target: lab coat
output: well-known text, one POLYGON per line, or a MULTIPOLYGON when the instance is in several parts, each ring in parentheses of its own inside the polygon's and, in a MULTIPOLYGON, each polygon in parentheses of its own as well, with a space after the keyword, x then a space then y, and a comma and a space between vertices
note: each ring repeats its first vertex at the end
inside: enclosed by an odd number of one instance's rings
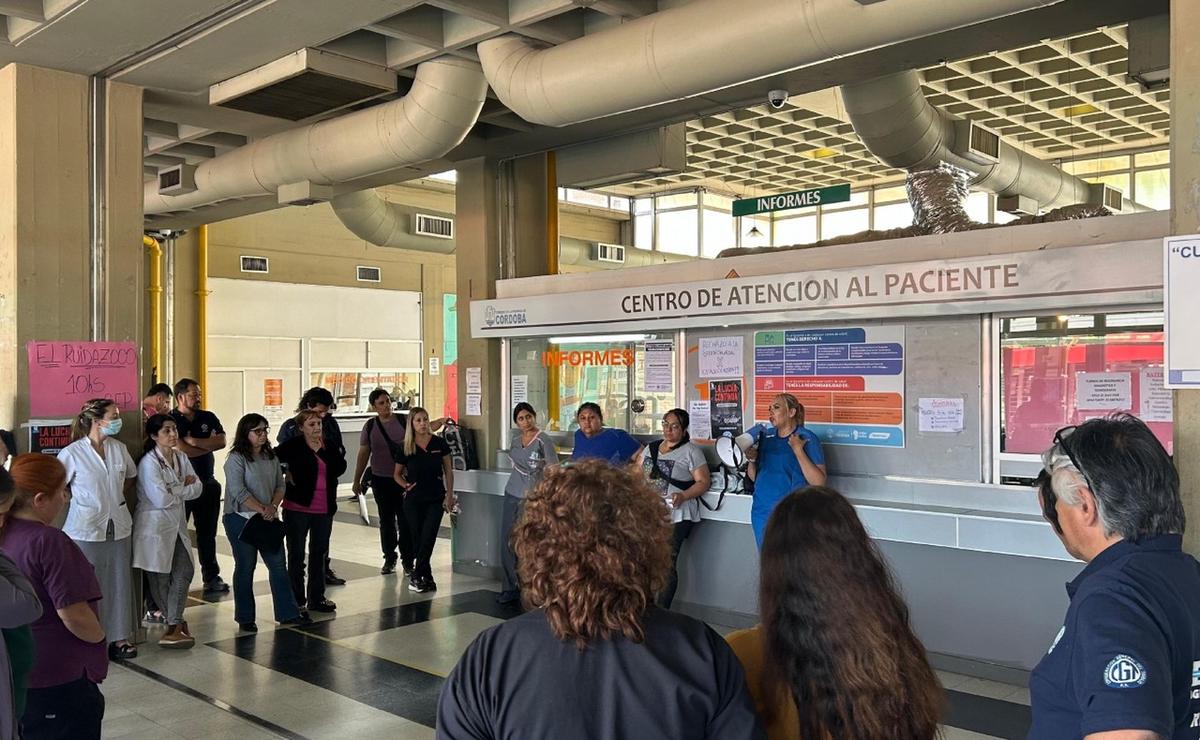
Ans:
POLYGON ((138 502, 134 518, 133 537, 133 566, 146 571, 161 573, 171 573, 176 539, 182 539, 190 558, 192 549, 186 526, 185 501, 199 497, 204 485, 197 479, 187 486, 182 482, 189 476, 196 477, 190 461, 182 452, 175 452, 174 468, 165 462, 156 449, 152 450, 141 458, 138 468, 138 502))
POLYGON ((63 530, 72 539, 78 542, 105 542, 109 521, 114 525, 114 541, 130 537, 132 522, 124 494, 124 481, 137 475, 137 469, 125 445, 113 437, 104 438, 102 444, 103 455, 97 453, 88 437, 84 437, 65 447, 57 456, 66 469, 71 500, 63 530))

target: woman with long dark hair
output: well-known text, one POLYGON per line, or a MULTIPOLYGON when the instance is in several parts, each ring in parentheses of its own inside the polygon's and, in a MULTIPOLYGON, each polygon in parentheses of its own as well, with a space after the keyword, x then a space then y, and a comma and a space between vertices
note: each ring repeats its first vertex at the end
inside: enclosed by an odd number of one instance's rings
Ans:
POLYGON ((591 458, 603 459, 615 465, 625 465, 636 459, 644 447, 632 435, 621 429, 605 427, 602 410, 599 405, 593 402, 585 402, 578 407, 576 418, 579 427, 575 432, 571 460, 576 461, 591 458))
POLYGON ((501 526, 501 557, 504 574, 501 593, 496 597, 499 604, 516 603, 520 597, 519 580, 517 574, 517 559, 511 543, 511 533, 520 516, 525 497, 530 489, 540 481, 546 468, 559 463, 554 442, 543 436, 537 425, 537 416, 532 404, 521 402, 515 405, 511 416, 516 427, 511 433, 508 453, 513 471, 506 484, 501 526))
POLYGON ((891 574, 848 500, 827 487, 811 486, 787 495, 775 508, 766 528, 761 554, 759 598, 761 625, 731 634, 727 638, 745 668, 748 683, 771 740, 788 738, 862 740, 890 737, 923 740, 936 737, 943 703, 943 691, 909 622, 908 611, 894 585, 891 574))
POLYGON ((404 491, 404 516, 410 527, 415 553, 414 567, 410 579, 410 589, 419 592, 434 591, 437 587, 432 575, 431 558, 444 512, 453 511, 457 502, 453 486, 453 471, 449 447, 445 440, 433 434, 428 411, 417 406, 410 411, 401 450, 394 469, 394 480, 404 491))
POLYGON ((657 608, 653 603, 669 569, 671 526, 661 498, 636 471, 595 459, 552 470, 527 496, 523 515, 513 533, 527 613, 485 631, 470 645, 442 688, 437 717, 438 736, 447 740, 516 737, 532 740, 599 738, 754 740, 764 737, 736 658, 726 643, 708 626, 693 618, 657 608))
POLYGON ((157 414, 147 419, 145 452, 138 466, 138 502, 134 524, 134 548, 133 566, 145 571, 155 603, 163 610, 167 629, 158 642, 160 648, 183 649, 192 647, 195 641, 183 616, 190 584, 195 571, 191 543, 187 530, 185 502, 200 497, 203 488, 187 456, 177 449, 179 438, 174 418, 165 414, 157 414))
POLYGON ((671 513, 673 528, 672 557, 667 582, 657 601, 658 605, 665 609, 670 609, 678 584, 677 559, 681 548, 701 519, 699 498, 710 488, 711 478, 706 458, 698 446, 691 442, 689 433, 690 417, 684 409, 675 408, 664 414, 662 422, 663 438, 652 442, 642 453, 643 469, 652 486, 660 492, 666 507, 671 513))
POLYGON ((138 469, 125 445, 115 437, 123 430, 120 411, 113 399, 99 398, 86 401, 73 424, 73 442, 58 453, 57 459, 65 466, 71 502, 62 530, 74 540, 94 567, 104 597, 99 605, 101 620, 109 640, 109 655, 113 660, 137 657, 137 648, 130 642, 134 629, 132 558, 133 521, 127 504, 135 486, 138 469))
POLYGON ((287 570, 283 547, 270 544, 253 544, 242 540, 242 534, 249 520, 257 515, 267 522, 278 522, 286 487, 280 461, 268 440, 270 428, 266 418, 255 412, 242 417, 237 426, 231 451, 225 462, 226 493, 223 523, 233 552, 235 563, 233 582, 235 620, 243 631, 257 632, 256 609, 253 591, 254 572, 260 555, 267 568, 275 619, 282 624, 307 624, 312 620, 302 615, 287 570))

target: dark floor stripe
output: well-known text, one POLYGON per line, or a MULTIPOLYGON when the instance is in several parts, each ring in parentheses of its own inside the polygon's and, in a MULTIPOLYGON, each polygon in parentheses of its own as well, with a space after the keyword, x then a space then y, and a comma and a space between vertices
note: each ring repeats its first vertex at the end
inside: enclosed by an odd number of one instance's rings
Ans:
MULTIPOLYGON (((356 509, 345 508, 347 509, 339 509, 334 515, 334 520, 342 523, 368 527, 372 529, 379 529, 379 524, 378 514, 374 511, 371 512, 371 523, 368 525, 364 525, 356 509)), ((442 526, 439 529, 438 539, 450 539, 452 531, 450 527, 442 526)))
POLYGON ((127 661, 122 661, 118 664, 125 668, 187 695, 200 700, 212 706, 289 740, 310 740, 307 737, 231 705, 224 701, 210 696, 136 663, 127 661))
POLYGON ((957 728, 1010 740, 1020 740, 1026 737, 1031 723, 1031 709, 1026 705, 953 690, 946 690, 949 701, 949 712, 944 724, 957 728))

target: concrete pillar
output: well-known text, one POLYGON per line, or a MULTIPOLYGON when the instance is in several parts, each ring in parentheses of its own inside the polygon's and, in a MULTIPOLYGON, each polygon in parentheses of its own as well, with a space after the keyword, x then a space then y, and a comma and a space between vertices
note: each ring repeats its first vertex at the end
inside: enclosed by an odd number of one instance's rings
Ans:
MULTIPOLYGON (((90 339, 93 332, 90 297, 91 253, 91 202, 98 200, 89 177, 89 77, 24 65, 12 64, 0 70, 0 204, 0 427, 17 427, 29 417, 28 369, 23 346, 30 340, 90 339)), ((109 82, 104 87, 104 158, 99 171, 104 178, 103 241, 106 246, 102 340, 141 342, 146 323, 145 260, 142 244, 142 127, 141 88, 109 82)), ((134 407, 127 418, 131 439, 138 437, 140 408, 134 407)), ((149 363, 142 362, 143 382, 149 377, 149 363)))
POLYGON ((507 378, 501 376, 501 342, 497 340, 477 340, 470 337, 470 301, 495 298, 495 282, 503 278, 545 275, 548 271, 547 229, 548 183, 545 155, 535 155, 501 165, 485 159, 478 159, 458 167, 456 211, 458 234, 457 259, 458 313, 458 413, 463 424, 475 430, 482 468, 494 467, 495 452, 508 442, 501 438, 501 419, 508 420, 508 409, 502 408, 501 398, 507 378), (482 376, 482 416, 467 416, 467 376, 469 368, 480 368, 482 376))
MULTIPOLYGON (((1171 117, 1170 144, 1171 168, 1171 234, 1178 235, 1200 233, 1200 89, 1193 82, 1200 77, 1200 43, 1194 31, 1200 27, 1200 4, 1192 0, 1172 0, 1170 12, 1171 34, 1171 117)), ((1174 458, 1181 477, 1181 489, 1188 521, 1184 547, 1194 555, 1200 555, 1200 390, 1182 390, 1174 392, 1174 458)))

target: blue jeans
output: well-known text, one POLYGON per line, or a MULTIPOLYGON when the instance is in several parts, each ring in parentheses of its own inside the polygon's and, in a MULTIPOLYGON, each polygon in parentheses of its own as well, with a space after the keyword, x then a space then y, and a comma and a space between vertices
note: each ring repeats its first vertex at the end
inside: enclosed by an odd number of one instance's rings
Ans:
POLYGON ((301 612, 293 594, 286 566, 283 547, 274 553, 262 552, 240 540, 240 535, 245 526, 247 520, 239 514, 231 513, 224 516, 224 527, 233 552, 235 563, 233 579, 233 590, 235 606, 235 621, 241 624, 255 622, 256 608, 253 591, 254 572, 260 555, 268 569, 270 587, 273 601, 275 621, 281 622, 298 617, 301 612))

